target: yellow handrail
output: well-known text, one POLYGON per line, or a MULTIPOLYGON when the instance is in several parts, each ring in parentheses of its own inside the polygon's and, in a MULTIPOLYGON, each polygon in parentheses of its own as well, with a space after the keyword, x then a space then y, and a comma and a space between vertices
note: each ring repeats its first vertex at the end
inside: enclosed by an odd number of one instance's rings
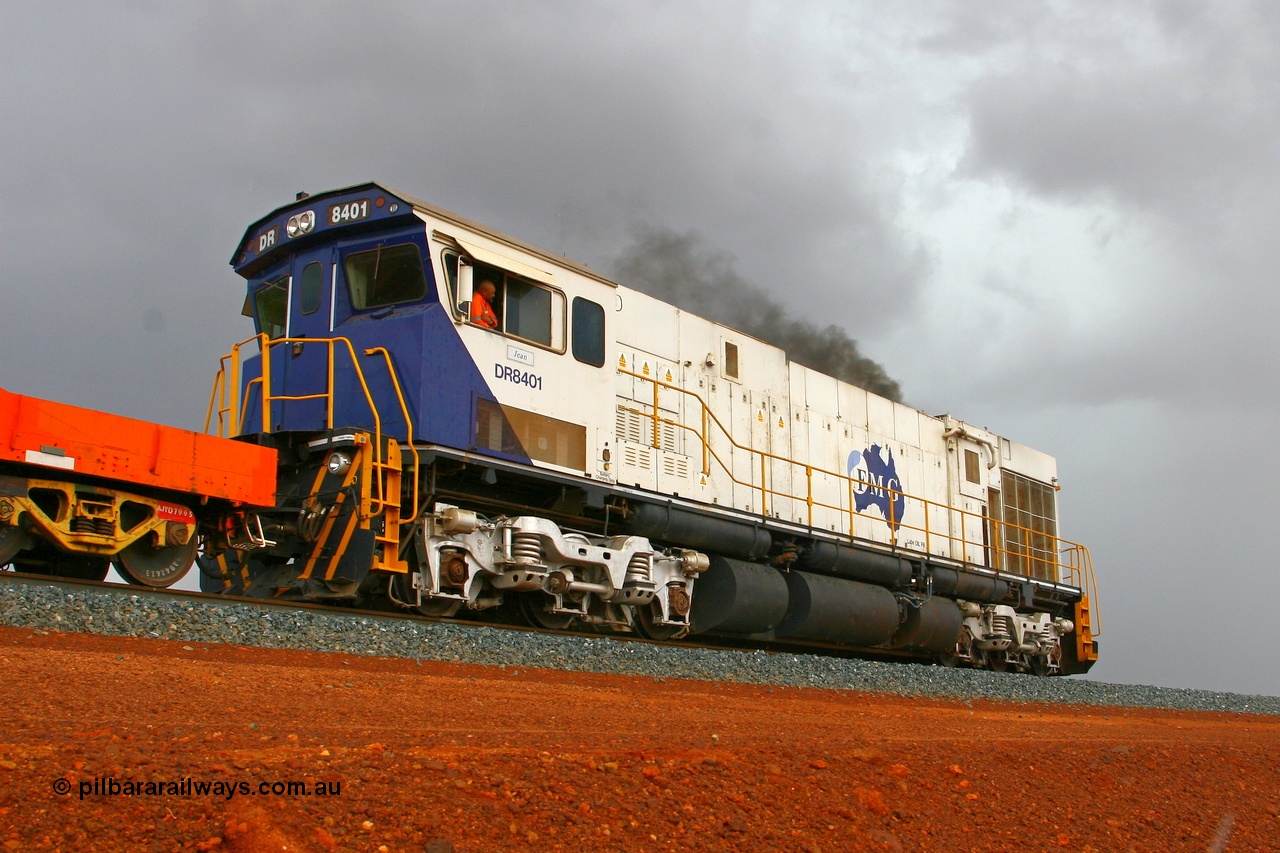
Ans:
MULTIPOLYGON (((325 400, 325 428, 334 429, 336 350, 344 347, 373 419, 374 445, 373 465, 380 471, 388 466, 383 457, 381 415, 351 341, 345 337, 325 338, 270 338, 263 333, 233 345, 231 352, 220 359, 206 416, 205 432, 210 433, 215 412, 217 416, 217 435, 228 437, 240 434, 247 415, 251 386, 259 386, 261 401, 261 428, 264 433, 272 433, 271 408, 274 403, 288 401, 325 400), (326 387, 317 393, 288 395, 271 393, 272 351, 279 346, 321 344, 326 347, 326 387), (245 385, 243 403, 240 398, 241 347, 254 342, 258 343, 262 365, 260 375, 245 385)), ((381 346, 363 351, 366 356, 383 356, 406 427, 406 439, 412 445, 412 421, 399 379, 388 351, 381 346)), ((377 477, 377 496, 371 498, 370 515, 380 514, 388 503, 382 477, 377 477)), ((414 496, 420 484, 420 461, 414 452, 414 496)), ((414 514, 401 523, 413 521, 417 512, 415 499, 414 514)))
MULTIPOLYGON (((389 351, 384 347, 377 347, 364 350, 365 356, 372 356, 378 354, 383 356, 396 396, 400 408, 406 424, 406 443, 411 449, 413 444, 413 424, 398 376, 393 364, 389 351)), ((407 517, 401 516, 400 523, 407 524, 416 520, 418 513, 418 503, 417 499, 420 482, 420 459, 417 452, 413 452, 414 475, 412 495, 414 496, 414 505, 413 512, 407 517)))
POLYGON ((652 420, 653 449, 660 449, 661 424, 694 434, 702 447, 703 475, 710 475, 713 460, 732 483, 760 492, 761 514, 767 514, 771 497, 803 502, 807 511, 807 524, 812 527, 815 508, 848 514, 847 536, 855 537, 857 517, 875 518, 867 512, 857 512, 854 498, 855 486, 882 489, 888 497, 891 544, 897 548, 900 530, 922 533, 925 545, 923 553, 932 553, 935 536, 959 548, 963 562, 1037 577, 1033 570, 1037 565, 1051 571, 1054 581, 1062 578, 1091 596, 1096 608, 1096 583, 1088 550, 1083 545, 974 512, 933 501, 739 443, 698 393, 648 375, 617 367, 617 373, 653 383, 655 403, 651 412, 619 404, 619 410, 652 420), (709 425, 714 425, 731 447, 759 456, 760 483, 742 481, 712 446, 709 425), (700 429, 663 416, 657 404, 659 386, 692 398, 700 406, 700 429), (770 460, 804 470, 805 490, 804 495, 769 487, 770 460), (848 502, 845 507, 824 502, 814 493, 814 474, 830 477, 846 483, 848 502), (896 517, 895 507, 898 497, 923 507, 923 527, 912 525, 896 517), (964 534, 971 520, 978 520, 984 529, 990 528, 992 541, 975 541, 964 534), (1024 531, 1022 548, 1007 548, 1003 543, 1011 540, 1003 533, 1008 530, 1024 531), (959 521, 960 534, 936 528, 932 522, 959 521), (1032 553, 1033 537, 1053 544, 1041 554, 1032 553))

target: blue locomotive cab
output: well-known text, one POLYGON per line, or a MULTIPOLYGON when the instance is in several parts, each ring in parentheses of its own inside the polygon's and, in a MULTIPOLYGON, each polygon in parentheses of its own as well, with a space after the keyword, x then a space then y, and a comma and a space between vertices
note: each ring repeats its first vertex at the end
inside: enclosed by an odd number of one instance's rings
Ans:
POLYGON ((337 425, 372 428, 377 424, 383 434, 405 440, 409 429, 396 376, 406 393, 412 393, 423 326, 427 313, 439 309, 422 221, 410 203, 373 184, 299 199, 252 225, 231 263, 249 281, 245 312, 253 317, 256 334, 269 341, 269 376, 264 379, 262 355, 242 357, 243 418, 239 433, 315 430, 337 425), (264 384, 269 383, 269 405, 264 408, 262 398, 264 384), (271 422, 263 425, 264 411, 271 422))
POLYGON ((608 422, 612 375, 602 369, 606 361, 605 307, 615 286, 593 274, 449 212, 370 184, 300 198, 250 226, 232 262, 249 284, 245 312, 253 318, 259 346, 268 347, 266 360, 251 345, 239 354, 238 412, 232 432, 243 435, 345 428, 364 429, 405 443, 430 445, 522 464, 539 463, 583 475, 591 470, 602 449, 588 447, 588 425, 608 422), (557 275, 573 280, 569 294, 557 275))

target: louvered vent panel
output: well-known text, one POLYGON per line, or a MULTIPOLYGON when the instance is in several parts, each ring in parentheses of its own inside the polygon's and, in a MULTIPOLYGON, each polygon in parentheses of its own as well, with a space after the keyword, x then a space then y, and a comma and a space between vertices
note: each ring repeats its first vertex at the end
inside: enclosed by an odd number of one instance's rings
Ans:
POLYGON ((623 460, 625 465, 641 469, 649 469, 652 464, 652 454, 649 448, 628 443, 623 445, 623 460))
POLYGON ((651 431, 651 421, 639 413, 619 407, 616 414, 616 433, 619 441, 629 441, 639 443, 649 443, 646 439, 651 433, 646 434, 644 428, 647 423, 651 431))
POLYGON ((688 478, 688 457, 672 455, 664 455, 663 462, 663 472, 668 475, 683 478, 688 478))

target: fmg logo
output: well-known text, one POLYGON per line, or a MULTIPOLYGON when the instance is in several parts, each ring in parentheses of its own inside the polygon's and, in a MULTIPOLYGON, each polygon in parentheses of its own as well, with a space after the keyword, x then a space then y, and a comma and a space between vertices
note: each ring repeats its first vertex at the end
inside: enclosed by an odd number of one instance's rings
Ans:
POLYGON ((891 450, 873 445, 863 451, 852 451, 848 458, 848 473, 853 482, 853 491, 856 511, 861 512, 874 506, 881 512, 892 531, 896 532, 900 526, 905 508, 905 500, 891 450))

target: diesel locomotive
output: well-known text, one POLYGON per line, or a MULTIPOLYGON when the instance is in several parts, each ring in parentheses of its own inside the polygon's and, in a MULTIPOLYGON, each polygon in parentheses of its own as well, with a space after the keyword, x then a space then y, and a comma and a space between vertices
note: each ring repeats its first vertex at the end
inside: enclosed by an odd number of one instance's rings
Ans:
MULTIPOLYGON (((926 414, 794 363, 777 347, 623 286, 582 265, 376 183, 299 197, 250 225, 231 262, 248 284, 244 309, 256 332, 222 358, 210 400, 207 432, 274 455, 275 479, 271 500, 207 501, 195 490, 185 503, 198 524, 199 549, 181 545, 199 564, 201 589, 232 594, 389 607, 428 614, 697 642, 832 651, 1061 676, 1086 671, 1098 657, 1095 581, 1087 549, 1058 535, 1056 460, 1041 452, 951 416, 926 414)), ((12 533, 11 546, 37 538, 12 533)), ((152 533, 150 552, 167 547, 152 533)))

